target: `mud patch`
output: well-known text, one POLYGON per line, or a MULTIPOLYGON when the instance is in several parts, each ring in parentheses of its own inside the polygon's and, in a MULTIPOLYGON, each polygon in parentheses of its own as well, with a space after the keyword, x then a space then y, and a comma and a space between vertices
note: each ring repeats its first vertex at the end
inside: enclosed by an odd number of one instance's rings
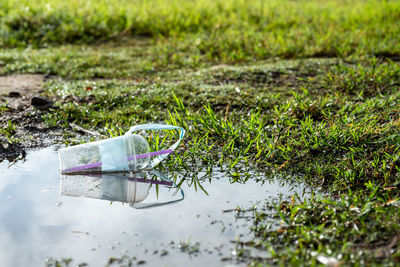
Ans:
POLYGON ((246 68, 248 67, 240 68, 216 68, 207 82, 212 85, 237 84, 247 84, 254 87, 275 86, 295 87, 307 80, 318 75, 318 71, 321 67, 320 64, 305 62, 301 62, 297 65, 291 66, 283 66, 280 68, 275 69, 265 68, 246 68))
POLYGON ((48 146, 58 141, 62 141, 66 130, 61 127, 48 127, 43 121, 42 117, 47 113, 54 112, 55 107, 52 105, 52 101, 41 96, 42 90, 47 77, 40 74, 16 74, 18 75, 0 76, 0 162, 6 159, 10 162, 25 157, 26 149, 48 146))
POLYGON ((10 109, 15 109, 21 111, 25 109, 30 106, 31 102, 31 98, 35 95, 39 93, 45 81, 45 75, 37 74, 17 74, 13 75, 5 76, 0 76, 0 87, 1 103, 5 106, 10 109))
POLYGON ((258 85, 269 84, 274 84, 279 85, 285 80, 289 81, 294 82, 296 81, 295 76, 291 75, 291 74, 280 71, 263 71, 255 70, 257 71, 237 72, 231 72, 231 71, 214 75, 212 83, 216 85, 236 83, 247 83, 254 86, 258 85))
POLYGON ((26 151, 24 149, 21 144, 9 142, 8 140, 1 136, 0 141, 0 162, 1 162, 5 159, 10 163, 8 164, 13 164, 17 162, 18 161, 24 161, 26 155, 26 151))
POLYGON ((40 90, 45 80, 45 75, 37 74, 15 74, 17 75, 0 76, 0 94, 11 95, 17 96, 17 92, 22 96, 34 93, 40 90))

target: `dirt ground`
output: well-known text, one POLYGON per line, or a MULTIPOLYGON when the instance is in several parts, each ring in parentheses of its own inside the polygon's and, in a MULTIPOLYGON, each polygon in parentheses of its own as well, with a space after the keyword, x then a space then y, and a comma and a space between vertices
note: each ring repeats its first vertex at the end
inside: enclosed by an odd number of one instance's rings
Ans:
POLYGON ((11 92, 17 92, 23 95, 34 93, 40 90, 45 80, 45 76, 40 74, 15 74, 17 75, 0 76, 0 94, 8 94, 11 92))
POLYGON ((0 128, 1 132, 0 141, 0 162, 6 159, 11 162, 25 156, 27 149, 46 146, 63 136, 61 127, 49 127, 45 125, 41 116, 47 112, 52 112, 53 104, 51 100, 41 96, 43 84, 45 83, 46 79, 45 75, 37 74, 15 74, 17 75, 0 76, 0 109, 1 113, 0 120, 0 128))

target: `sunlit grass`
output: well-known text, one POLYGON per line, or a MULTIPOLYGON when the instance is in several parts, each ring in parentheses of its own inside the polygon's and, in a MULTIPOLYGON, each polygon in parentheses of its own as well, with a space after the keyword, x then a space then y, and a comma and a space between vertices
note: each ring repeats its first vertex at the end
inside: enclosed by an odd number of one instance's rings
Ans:
POLYGON ((41 47, 54 44, 77 43, 90 43, 101 40, 119 39, 123 37, 146 36, 158 40, 158 56, 169 62, 179 61, 182 53, 187 53, 191 62, 202 59, 232 62, 278 56, 288 58, 318 56, 344 56, 352 54, 363 54, 393 56, 398 56, 400 49, 398 41, 400 30, 399 15, 400 3, 396 1, 348 1, 344 0, 336 1, 254 1, 250 4, 246 1, 221 0, 183 1, 104 1, 44 1, 40 0, 26 1, 10 1, 2 0, 0 12, 0 47, 20 46, 24 47, 32 45, 41 47))
POLYGON ((49 96, 58 100, 59 109, 45 115, 45 121, 54 127, 61 122, 66 129, 71 121, 89 129, 95 129, 105 136, 122 135, 131 125, 149 122, 163 122, 184 127, 188 132, 179 150, 159 166, 176 177, 177 185, 186 182, 201 190, 201 179, 212 176, 215 171, 223 171, 232 181, 245 182, 249 177, 249 170, 258 172, 258 179, 267 180, 273 175, 297 177, 325 194, 307 199, 295 196, 292 201, 266 202, 267 210, 255 210, 250 238, 237 243, 237 257, 251 264, 285 264, 299 266, 316 264, 327 257, 344 264, 371 263, 389 265, 398 259, 399 247, 394 245, 399 232, 396 222, 398 218, 400 167, 400 116, 400 98, 397 81, 400 77, 399 66, 396 62, 374 58, 368 60, 358 60, 353 63, 340 60, 316 60, 282 61, 278 63, 258 62, 248 66, 228 66, 206 67, 194 71, 168 70, 138 81, 52 81, 48 83, 49 96), (257 248, 245 244, 252 244, 267 251, 266 258, 253 258, 250 251, 257 248))
MULTIPOLYGON (((65 80, 50 79, 45 86, 47 96, 56 101, 56 108, 42 115, 47 126, 65 128, 65 143, 71 144, 71 123, 99 132, 103 138, 124 134, 132 125, 151 122, 162 122, 184 127, 187 131, 186 139, 178 151, 158 167, 180 174, 177 183, 189 182, 201 189, 199 173, 211 176, 214 170, 222 171, 234 181, 244 181, 249 168, 263 175, 257 179, 266 180, 273 174, 293 174, 314 188, 321 189, 325 195, 304 199, 294 196, 291 202, 266 203, 275 213, 255 211, 251 231, 252 244, 267 251, 267 258, 252 258, 250 251, 255 248, 238 243, 237 256, 250 264, 315 265, 330 257, 345 265, 370 264, 396 265, 399 261, 400 248, 397 242, 400 232, 397 222, 399 217, 400 145, 400 68, 398 62, 400 54, 400 2, 371 0, 340 1, 237 1, 231 0, 173 1, 57 1, 0 1, 0 73, 42 73, 61 77, 65 80), (279 229, 269 223, 271 218, 281 221, 279 229)), ((0 131, 6 136, 15 134, 14 123, 2 124, 0 131)), ((156 139, 149 143, 157 147, 165 138, 156 139)))

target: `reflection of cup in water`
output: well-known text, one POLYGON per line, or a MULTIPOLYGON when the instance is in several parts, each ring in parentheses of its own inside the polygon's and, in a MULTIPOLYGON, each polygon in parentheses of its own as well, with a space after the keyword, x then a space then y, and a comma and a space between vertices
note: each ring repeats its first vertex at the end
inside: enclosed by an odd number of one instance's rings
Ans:
POLYGON ((101 183, 102 187, 103 194, 102 199, 105 199, 113 201, 117 201, 126 202, 131 205, 144 201, 148 196, 151 185, 150 183, 140 182, 145 176, 145 173, 137 173, 130 176, 123 174, 119 176, 111 175, 103 175, 101 183))
POLYGON ((148 174, 144 172, 139 173, 130 174, 109 174, 87 175, 61 175, 60 191, 61 195, 77 197, 84 197, 102 199, 113 201, 116 201, 128 203, 132 206, 136 203, 142 202, 147 198, 151 184, 147 178, 148 174))

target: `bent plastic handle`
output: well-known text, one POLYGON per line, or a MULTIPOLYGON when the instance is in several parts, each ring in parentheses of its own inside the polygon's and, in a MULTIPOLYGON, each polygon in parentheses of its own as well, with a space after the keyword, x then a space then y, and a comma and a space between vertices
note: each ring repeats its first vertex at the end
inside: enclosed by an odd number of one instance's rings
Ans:
POLYGON ((185 130, 181 127, 163 124, 142 124, 144 125, 139 125, 131 127, 125 134, 131 134, 136 131, 145 130, 180 130, 179 140, 175 143, 169 148, 166 151, 170 152, 168 153, 164 153, 159 155, 151 161, 147 167, 151 169, 155 167, 171 153, 177 148, 183 138, 185 134, 185 130))

